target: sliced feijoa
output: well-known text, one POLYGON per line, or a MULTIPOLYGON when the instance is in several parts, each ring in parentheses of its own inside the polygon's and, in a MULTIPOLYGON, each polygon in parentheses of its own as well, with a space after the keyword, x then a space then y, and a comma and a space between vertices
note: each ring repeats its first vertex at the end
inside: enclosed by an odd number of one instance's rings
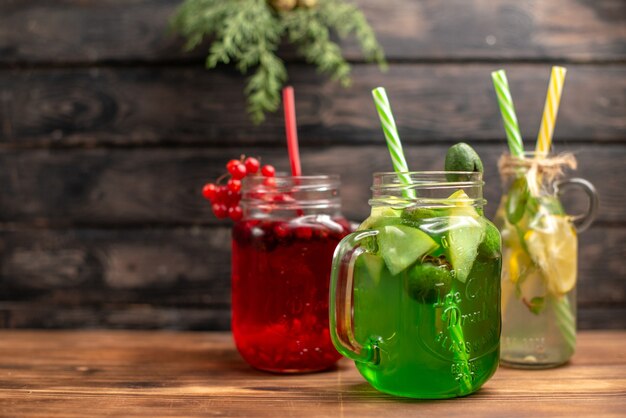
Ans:
POLYGON ((428 235, 418 229, 402 225, 394 225, 392 226, 385 226, 379 229, 379 233, 377 237, 379 250, 391 274, 396 275, 408 267, 420 257, 437 248, 438 244, 428 235))
POLYGON ((356 269, 365 271, 376 285, 379 283, 381 275, 385 265, 382 258, 374 254, 368 253, 364 253, 357 257, 356 265, 356 269))
POLYGON ((421 303, 436 303, 438 295, 444 296, 450 291, 452 279, 452 273, 446 265, 442 265, 438 266, 429 262, 417 263, 408 270, 407 279, 407 289, 410 296, 417 301, 421 303))
POLYGON ((501 256, 501 236, 499 231, 494 225, 490 223, 486 223, 485 234, 483 239, 478 248, 478 257, 484 260, 500 258, 501 256))
POLYGON ((401 215, 402 221, 408 221, 412 223, 417 223, 424 219, 436 218, 438 217, 445 216, 445 208, 436 208, 414 207, 410 207, 403 210, 401 215))

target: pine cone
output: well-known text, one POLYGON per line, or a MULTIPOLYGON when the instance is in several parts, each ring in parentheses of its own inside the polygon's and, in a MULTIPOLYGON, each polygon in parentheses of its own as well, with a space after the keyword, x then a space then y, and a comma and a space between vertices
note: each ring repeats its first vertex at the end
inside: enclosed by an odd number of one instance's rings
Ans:
POLYGON ((297 3, 298 0, 271 0, 270 2, 273 7, 277 10, 282 11, 287 11, 291 10, 296 7, 297 3))
POLYGON ((318 0, 298 0, 298 4, 300 7, 307 8, 312 8, 317 6, 318 0))

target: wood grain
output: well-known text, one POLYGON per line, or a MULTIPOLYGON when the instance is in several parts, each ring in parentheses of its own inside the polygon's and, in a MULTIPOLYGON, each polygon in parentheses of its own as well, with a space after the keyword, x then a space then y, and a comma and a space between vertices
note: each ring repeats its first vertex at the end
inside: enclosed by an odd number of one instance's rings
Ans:
MULTIPOLYGON (((103 327, 201 329, 228 329, 230 301, 230 269, 229 230, 225 227, 195 227, 189 228, 98 230, 89 229, 69 230, 19 230, 0 233, 0 319, 0 327, 25 328, 103 327)), ((578 289, 579 323, 582 328, 626 328, 626 269, 622 260, 626 259, 626 229, 597 227, 581 236, 580 244, 578 289)))
MULTIPOLYGON (((225 162, 243 153, 259 156, 266 162, 275 164, 279 170, 289 171, 286 150, 282 148, 241 148, 208 149, 106 149, 59 151, 42 150, 32 151, 0 151, 0 222, 60 227, 94 225, 126 226, 141 225, 192 225, 217 223, 208 204, 200 195, 202 185, 224 173, 225 162)), ((368 216, 372 172, 391 170, 389 155, 383 143, 377 146, 302 148, 302 162, 305 173, 341 174, 343 209, 346 216, 356 221, 368 216)), ((556 143, 557 151, 575 151, 581 168, 570 174, 586 178, 595 184, 600 194, 599 219, 603 222, 624 223, 626 202, 621 177, 625 172, 626 145, 594 146, 556 143)), ((500 182, 496 167, 498 158, 506 149, 504 144, 480 145, 475 147, 483 159, 486 169, 484 194, 488 200, 487 215, 493 216, 500 197, 500 182)), ((442 170, 447 145, 415 146, 407 146, 406 152, 410 167, 419 170, 442 170)), ((570 213, 583 213, 585 199, 573 191, 566 196, 570 213)))
MULTIPOLYGON (((226 70, 208 72, 200 66, 189 67, 44 69, 0 71, 0 144, 19 146, 177 145, 186 144, 219 146, 230 145, 284 145, 283 121, 279 113, 273 114, 262 126, 254 126, 246 113, 243 92, 244 78, 239 74, 226 70)), ((325 80, 310 67, 292 65, 290 82, 296 87, 301 144, 314 146, 381 142, 381 135, 370 92, 373 87, 383 84, 388 91, 403 141, 409 143, 455 142, 459 140, 504 142, 504 132, 489 73, 503 64, 398 64, 382 75, 373 65, 355 66, 353 86, 347 90, 325 80)), ((555 135, 556 141, 614 142, 623 140, 626 129, 626 67, 619 65, 570 65, 555 135)), ((506 67, 523 135, 529 143, 535 143, 549 77, 549 64, 511 64, 506 67)))
POLYGON ((621 417, 626 406, 626 360, 622 348, 626 342, 626 332, 585 332, 580 334, 577 353, 570 364, 556 369, 540 371, 529 371, 500 368, 479 392, 468 397, 443 401, 420 401, 398 398, 379 393, 366 383, 349 360, 342 360, 336 370, 315 374, 286 376, 266 374, 249 368, 236 353, 229 333, 83 332, 0 331, 0 372, 0 411, 4 417, 70 417, 110 415, 188 417, 203 416, 256 417, 296 416, 307 417, 395 417, 418 416, 477 417, 542 417, 565 416, 621 417))
MULTIPOLYGON (((449 0, 444 3, 437 0, 414 2, 403 0, 357 0, 372 24, 390 59, 406 60, 490 60, 499 59, 595 61, 600 60, 623 60, 626 55, 625 31, 622 23, 626 17, 626 7, 621 0, 552 0, 548 2, 521 2, 514 0, 449 0)), ((206 46, 186 55, 181 52, 182 40, 168 34, 167 22, 180 0, 137 0, 130 2, 122 0, 68 0, 53 2, 42 0, 10 0, 0 3, 0 63, 59 63, 63 64, 131 61, 144 62, 187 60, 202 62, 206 46)), ((355 61, 362 57, 352 42, 345 42, 347 56, 355 61)))

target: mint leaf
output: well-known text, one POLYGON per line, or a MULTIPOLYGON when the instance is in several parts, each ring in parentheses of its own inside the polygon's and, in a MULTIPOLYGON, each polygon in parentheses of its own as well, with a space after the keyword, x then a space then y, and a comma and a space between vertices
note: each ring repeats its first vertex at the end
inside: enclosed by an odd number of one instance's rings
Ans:
POLYGON ((530 300, 531 301, 526 303, 528 307, 531 312, 537 315, 539 315, 544 308, 545 306, 545 298, 543 297, 534 297, 530 300))

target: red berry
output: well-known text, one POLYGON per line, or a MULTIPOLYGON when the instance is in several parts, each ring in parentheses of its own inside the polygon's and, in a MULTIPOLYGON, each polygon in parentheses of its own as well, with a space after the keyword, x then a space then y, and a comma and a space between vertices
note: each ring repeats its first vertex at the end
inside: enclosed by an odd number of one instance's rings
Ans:
POLYGON ((227 162, 229 163, 226 164, 226 168, 228 172, 232 174, 232 172, 235 166, 239 165, 241 163, 239 160, 233 159, 227 162))
POLYGON ((233 206, 228 208, 228 216, 229 216, 231 220, 236 221, 234 222, 241 220, 243 216, 243 212, 241 207, 239 206, 233 206))
POLYGON ((228 206, 233 206, 237 204, 241 199, 241 195, 238 193, 231 190, 227 190, 225 199, 224 203, 228 206))
POLYGON ((241 180, 242 179, 246 176, 247 172, 246 167, 243 163, 237 163, 239 164, 233 166, 229 171, 233 179, 237 180, 241 180))
POLYGON ((212 208, 213 212, 216 217, 221 219, 226 217, 227 215, 228 217, 228 209, 226 205, 221 203, 213 203, 212 208))
POLYGON ((311 228, 307 227, 298 227, 295 232, 296 236, 300 239, 307 240, 311 239, 313 232, 311 228))
POLYGON ((257 173, 260 167, 260 163, 257 159, 252 157, 248 157, 244 162, 245 166, 247 170, 248 174, 253 174, 257 173))
POLYGON ((228 189, 234 192, 239 192, 241 189, 241 180, 234 179, 230 179, 227 183, 227 185, 228 189))
POLYGON ((329 231, 325 228, 321 227, 323 228, 317 228, 315 231, 315 235, 321 239, 327 239, 329 236, 329 231))
MULTIPOLYGON (((286 194, 280 193, 282 194, 277 194, 272 197, 270 201, 282 203, 285 202, 295 202, 295 199, 291 196, 286 194)), ((274 180, 276 179, 270 178, 268 180, 274 180)))
POLYGON ((282 223, 278 223, 274 228, 274 232, 278 238, 287 238, 290 234, 290 230, 289 228, 286 224, 282 223))
POLYGON ((214 199, 216 195, 217 189, 216 185, 212 183, 208 183, 206 184, 205 184, 202 190, 202 194, 204 198, 210 201, 214 199))
POLYGON ((216 188, 216 192, 215 196, 213 200, 214 203, 226 203, 227 198, 228 188, 225 186, 217 186, 216 188))
POLYGON ((274 177, 275 175, 275 168, 271 165, 266 165, 262 167, 261 172, 263 176, 268 177, 274 177))
POLYGON ((263 180, 263 185, 269 188, 272 188, 276 186, 276 179, 273 177, 268 177, 263 180))

